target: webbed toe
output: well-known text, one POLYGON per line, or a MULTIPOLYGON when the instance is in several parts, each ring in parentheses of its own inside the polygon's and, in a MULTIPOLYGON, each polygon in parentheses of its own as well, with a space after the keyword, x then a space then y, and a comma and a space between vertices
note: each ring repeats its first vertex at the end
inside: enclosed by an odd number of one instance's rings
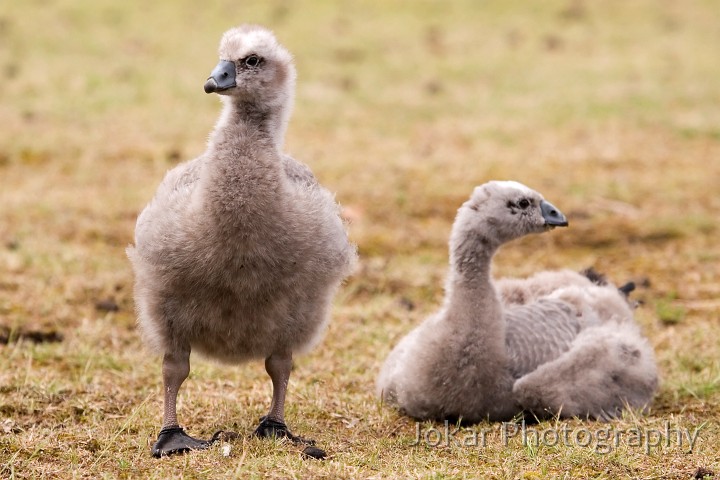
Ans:
POLYGON ((203 440, 194 438, 187 435, 182 427, 177 426, 162 429, 159 434, 157 440, 152 449, 152 455, 156 458, 169 455, 186 453, 192 450, 200 450, 208 448, 216 439, 217 434, 210 440, 203 440))

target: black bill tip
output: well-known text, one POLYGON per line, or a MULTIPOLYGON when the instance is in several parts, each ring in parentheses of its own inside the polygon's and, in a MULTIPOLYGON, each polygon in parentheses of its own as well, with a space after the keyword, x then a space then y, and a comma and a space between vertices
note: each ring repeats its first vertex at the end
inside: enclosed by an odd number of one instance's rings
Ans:
POLYGON ((209 93, 220 92, 237 86, 236 83, 236 68, 234 62, 225 60, 221 60, 212 71, 204 86, 204 91, 209 94, 209 93))
POLYGON ((568 223, 567 219, 563 213, 549 202, 543 200, 540 205, 542 215, 545 220, 547 226, 556 227, 567 227, 569 223, 568 223))

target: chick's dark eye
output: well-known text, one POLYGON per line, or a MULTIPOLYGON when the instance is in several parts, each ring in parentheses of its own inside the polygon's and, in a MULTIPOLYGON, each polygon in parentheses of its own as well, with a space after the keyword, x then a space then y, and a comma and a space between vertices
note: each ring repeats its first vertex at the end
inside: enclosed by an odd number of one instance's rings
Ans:
POLYGON ((259 65, 261 61, 260 57, 256 55, 251 55, 247 57, 244 60, 245 65, 249 67, 255 67, 259 65))
POLYGON ((521 209, 525 209, 529 207, 531 203, 530 202, 529 200, 524 198, 525 199, 521 199, 518 203, 518 205, 521 209))

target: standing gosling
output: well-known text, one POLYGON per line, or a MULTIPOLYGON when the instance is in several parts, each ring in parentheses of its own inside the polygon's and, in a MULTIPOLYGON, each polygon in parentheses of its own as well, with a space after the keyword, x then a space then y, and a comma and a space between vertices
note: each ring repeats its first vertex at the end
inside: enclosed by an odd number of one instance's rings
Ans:
POLYGON ((293 354, 306 351, 317 343, 328 321, 331 301, 342 280, 350 273, 356 258, 332 194, 319 185, 308 168, 281 152, 293 101, 296 74, 291 55, 267 28, 245 25, 226 31, 219 45, 219 62, 204 85, 205 92, 221 94, 224 108, 203 155, 168 172, 155 196, 136 221, 135 244, 127 252, 135 272, 135 300, 142 334, 146 343, 163 355, 164 412, 162 429, 152 451, 155 457, 207 447, 211 442, 189 437, 178 423, 176 412, 177 393, 190 371, 189 357, 192 350, 230 364, 263 358, 273 386, 272 404, 254 433, 259 436, 285 436, 295 441, 303 440, 291 434, 285 425, 284 407, 293 354))
POLYGON ((550 275, 554 282, 546 296, 540 293, 517 302, 503 300, 491 277, 491 259, 501 245, 514 239, 568 224, 565 216, 538 193, 517 182, 494 181, 475 188, 471 198, 459 209, 450 238, 450 268, 443 307, 403 338, 387 357, 377 380, 377 393, 386 402, 417 419, 458 420, 469 422, 509 420, 524 411, 543 418, 548 415, 605 419, 613 418, 625 407, 643 407, 651 401, 658 382, 652 348, 640 333, 623 292, 611 285, 598 285, 577 274, 550 275), (560 285, 563 275, 568 278, 567 286, 560 285))

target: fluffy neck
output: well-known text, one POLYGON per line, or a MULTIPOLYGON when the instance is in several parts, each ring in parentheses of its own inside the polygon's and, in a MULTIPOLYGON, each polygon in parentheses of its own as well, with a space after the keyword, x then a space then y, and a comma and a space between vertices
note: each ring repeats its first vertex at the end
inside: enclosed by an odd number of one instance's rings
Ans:
POLYGON ((499 315, 483 315, 484 312, 500 314, 499 301, 491 277, 491 261, 498 247, 490 238, 475 231, 462 231, 457 233, 451 241, 450 258, 450 273, 448 277, 448 297, 449 305, 462 305, 461 311, 465 313, 463 320, 476 324, 483 321, 494 321, 490 317, 495 317, 499 315))
POLYGON ((239 238, 251 239, 255 236, 261 238, 268 228, 272 229, 276 221, 280 221, 282 207, 281 203, 286 185, 282 162, 281 150, 287 117, 286 108, 271 108, 250 100, 223 97, 224 109, 210 139, 206 156, 205 169, 202 175, 203 187, 199 190, 209 221, 213 228, 231 231, 239 238))
POLYGON ((448 277, 446 289, 446 318, 460 330, 477 339, 489 357, 502 362, 505 356, 505 326, 501 304, 491 278, 491 261, 500 244, 494 238, 483 233, 493 230, 464 228, 462 221, 453 228, 450 244, 450 273, 448 277))
POLYGON ((210 139, 210 145, 218 145, 230 143, 243 143, 249 134, 254 137, 258 137, 270 142, 279 153, 283 144, 292 105, 278 106, 264 105, 252 99, 221 97, 224 107, 210 139))
POLYGON ((447 282, 443 321, 447 324, 454 337, 453 343, 460 360, 470 354, 473 367, 465 369, 469 379, 479 390, 489 394, 484 408, 491 419, 507 418, 513 405, 510 395, 512 380, 509 375, 506 342, 506 328, 501 304, 490 275, 492 258, 498 247, 490 238, 483 236, 482 231, 464 230, 455 227, 450 244, 450 272, 447 282))

